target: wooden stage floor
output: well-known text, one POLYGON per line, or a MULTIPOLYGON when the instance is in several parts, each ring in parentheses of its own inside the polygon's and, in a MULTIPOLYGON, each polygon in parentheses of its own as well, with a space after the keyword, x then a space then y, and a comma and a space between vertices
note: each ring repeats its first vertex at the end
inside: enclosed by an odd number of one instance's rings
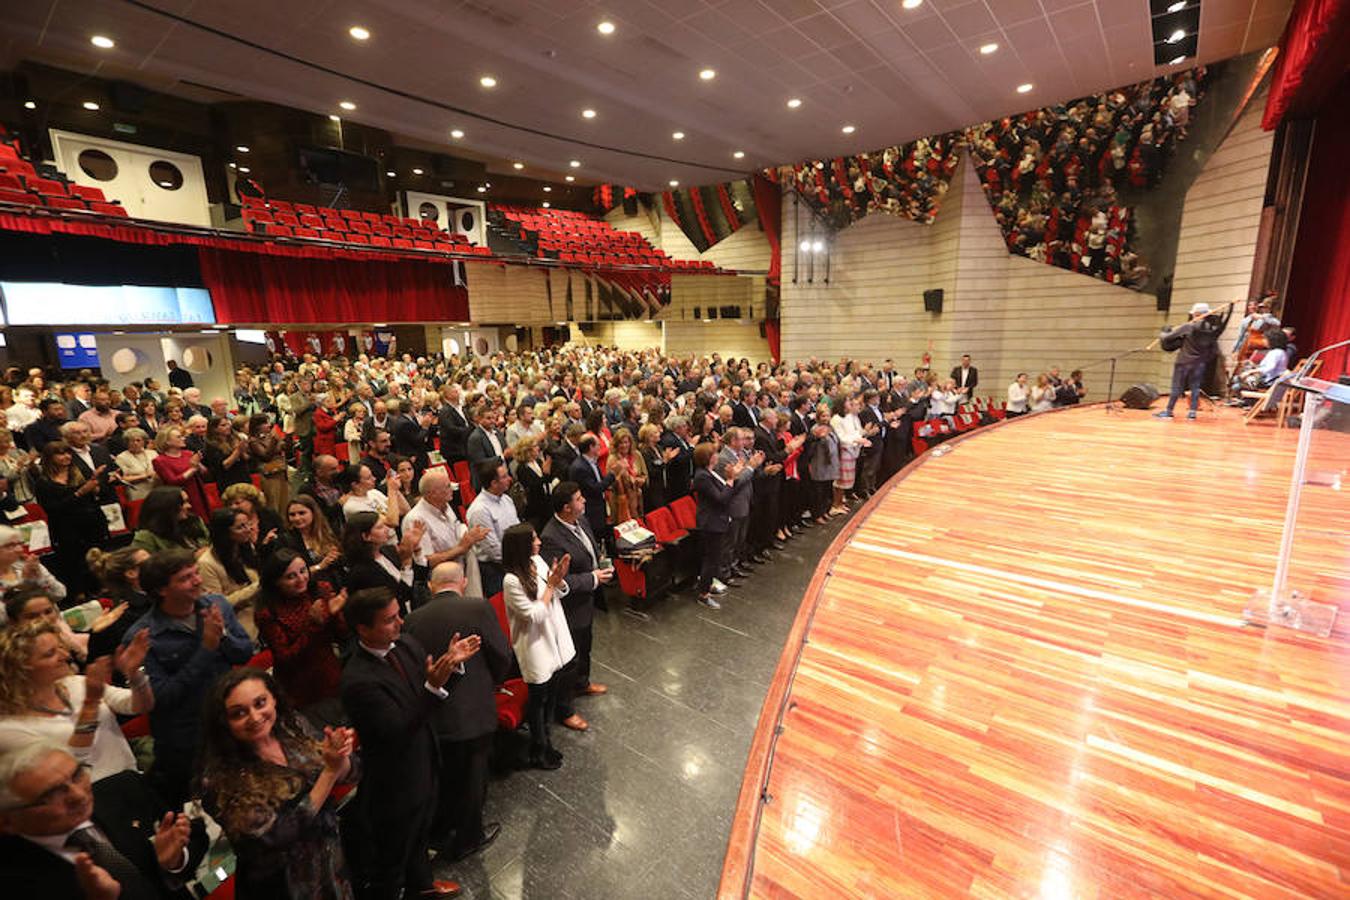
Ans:
MULTIPOLYGON (((862 510, 820 564, 780 662, 751 751, 720 890, 721 897, 1350 897, 1350 532, 1345 527, 1350 491, 1307 487, 1311 530, 1300 539, 1294 580, 1343 610, 1330 640, 1243 625, 1240 618, 1251 589, 1270 583, 1298 434, 1260 423, 1245 428, 1235 410, 1161 422, 1140 411, 1108 416, 1099 405, 1035 416, 972 433, 944 456, 918 462, 862 510)), ((1314 468, 1346 467, 1350 436, 1318 431, 1314 468)))

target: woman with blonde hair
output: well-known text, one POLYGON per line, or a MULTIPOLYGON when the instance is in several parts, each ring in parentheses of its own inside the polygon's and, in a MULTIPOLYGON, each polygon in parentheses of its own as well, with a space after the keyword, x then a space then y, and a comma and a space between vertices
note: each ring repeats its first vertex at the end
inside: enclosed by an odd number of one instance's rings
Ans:
POLYGON ((186 448, 186 434, 182 426, 170 424, 163 427, 155 437, 155 446, 158 454, 152 461, 154 471, 161 485, 177 487, 183 490, 192 506, 194 513, 204 521, 209 515, 209 505, 206 497, 204 477, 208 471, 199 454, 188 452, 186 448))
POLYGON ((37 455, 19 449, 14 443, 14 434, 4 423, 0 422, 0 476, 8 480, 10 492, 18 504, 24 504, 33 501, 33 495, 29 479, 29 474, 32 464, 38 459, 37 455))
POLYGON ((522 437, 515 445, 513 455, 514 475, 524 494, 524 509, 520 516, 521 521, 528 521, 540 531, 553 513, 549 492, 552 479, 550 475, 551 459, 542 454, 541 439, 537 436, 522 437))
POLYGON ((142 428, 130 428, 121 433, 127 447, 113 459, 121 473, 121 480, 126 488, 128 501, 145 500, 154 485, 155 476, 153 462, 158 454, 154 449, 147 449, 148 435, 142 428))
POLYGON ((1053 408, 1055 393, 1055 387, 1046 373, 1040 373, 1037 377, 1036 383, 1032 388, 1030 393, 1031 403, 1031 412, 1043 412, 1053 408))
POLYGON ((359 464, 361 457, 364 426, 368 410, 364 404, 357 402, 349 406, 347 419, 343 425, 343 437, 347 447, 347 455, 349 466, 359 464))
POLYGON ((632 431, 626 428, 618 428, 613 435, 609 461, 610 471, 616 476, 610 498, 610 510, 613 522, 617 524, 643 516, 643 492, 648 476, 646 463, 642 454, 637 451, 632 431))

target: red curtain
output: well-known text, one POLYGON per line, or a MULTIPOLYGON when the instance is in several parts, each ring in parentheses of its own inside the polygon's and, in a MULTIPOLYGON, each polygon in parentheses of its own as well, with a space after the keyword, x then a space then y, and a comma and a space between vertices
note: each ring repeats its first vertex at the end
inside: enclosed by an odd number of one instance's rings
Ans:
POLYGON ((1286 27, 1275 64, 1272 83, 1263 120, 1263 128, 1273 131, 1285 117, 1305 118, 1314 115, 1345 74, 1350 58, 1350 0, 1298 0, 1286 27))
POLYGON ((335 259, 326 260, 273 256, 203 247, 198 250, 204 285, 210 289, 218 323, 327 323, 408 321, 466 321, 470 318, 467 291, 452 282, 452 269, 445 265, 409 260, 384 262, 335 259))
MULTIPOLYGON (((1287 323, 1296 326, 1299 356, 1307 356, 1317 348, 1350 338, 1350 168, 1345 163, 1350 154, 1350 77, 1346 75, 1324 104, 1315 124, 1314 139, 1283 316, 1287 323)), ((1325 356, 1320 376, 1332 380, 1346 370, 1348 355, 1344 347, 1325 356)))
POLYGON ((769 242, 771 250, 771 261, 767 277, 769 282, 776 285, 781 282, 781 234, 782 192, 779 186, 762 175, 757 174, 753 180, 754 199, 760 224, 769 242))
POLYGON ((764 321, 765 336, 770 350, 772 359, 775 364, 781 361, 781 325, 780 320, 774 319, 764 321))

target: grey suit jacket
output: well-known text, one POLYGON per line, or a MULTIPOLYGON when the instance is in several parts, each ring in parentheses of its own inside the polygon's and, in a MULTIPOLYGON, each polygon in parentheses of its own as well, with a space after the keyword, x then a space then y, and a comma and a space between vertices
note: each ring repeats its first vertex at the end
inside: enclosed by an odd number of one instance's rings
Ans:
MULTIPOLYGON (((541 556, 551 565, 565 553, 571 556, 569 571, 565 579, 570 592, 561 599, 570 629, 578 629, 590 626, 594 618, 595 566, 590 554, 580 540, 552 515, 540 535, 541 545, 541 556)), ((597 540, 588 520, 583 516, 577 523, 590 537, 596 554, 604 554, 603 544, 597 540)))

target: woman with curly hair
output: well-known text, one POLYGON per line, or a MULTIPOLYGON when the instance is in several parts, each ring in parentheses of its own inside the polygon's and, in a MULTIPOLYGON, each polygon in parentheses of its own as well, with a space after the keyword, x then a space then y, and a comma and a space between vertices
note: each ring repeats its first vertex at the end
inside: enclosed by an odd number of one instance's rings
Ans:
POLYGON ((211 816, 221 825, 237 856, 236 896, 244 900, 251 898, 297 897, 345 900, 353 896, 342 849, 336 804, 332 794, 337 784, 356 782, 359 770, 353 752, 354 731, 347 728, 325 728, 322 737, 291 707, 270 675, 261 670, 247 667, 229 671, 215 683, 204 707, 201 770, 197 792, 211 816))

